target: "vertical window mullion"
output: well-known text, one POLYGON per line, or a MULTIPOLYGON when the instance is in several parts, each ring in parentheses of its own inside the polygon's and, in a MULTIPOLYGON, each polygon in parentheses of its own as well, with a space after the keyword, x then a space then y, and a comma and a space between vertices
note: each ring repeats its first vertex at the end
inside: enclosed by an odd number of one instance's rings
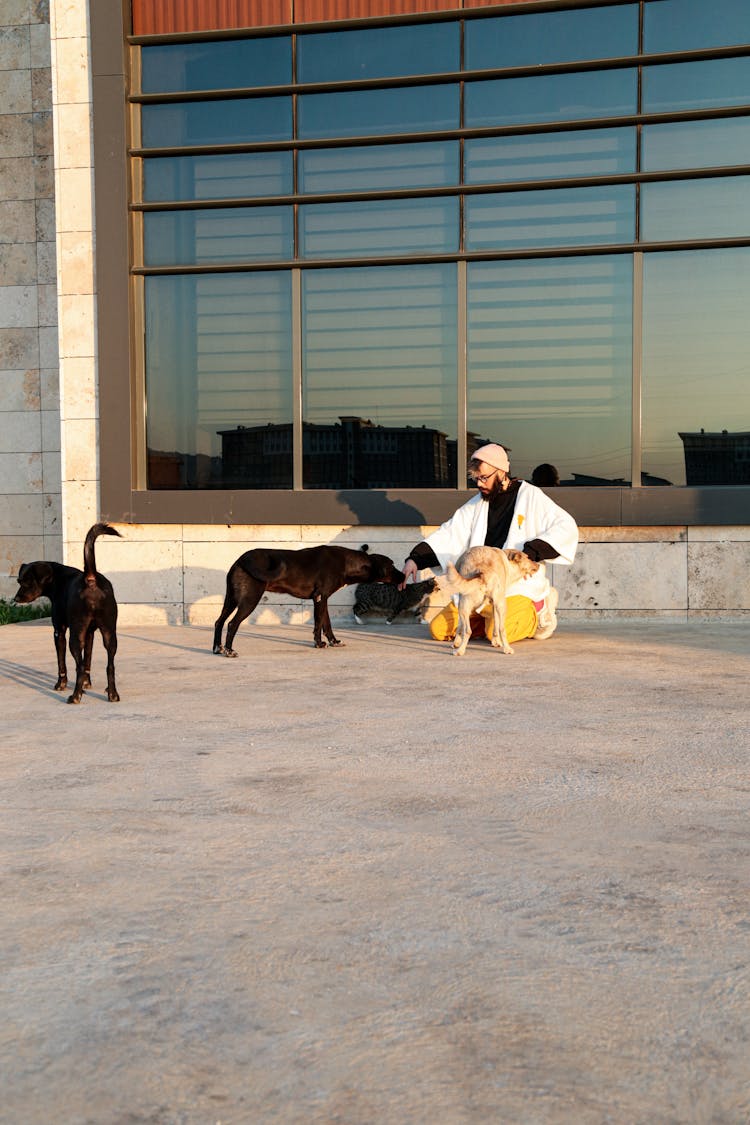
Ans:
POLYGON ((457 272, 457 378, 458 382, 457 393, 457 479, 454 485, 459 488, 466 487, 465 469, 468 461, 467 438, 467 262, 462 260, 456 263, 457 272))
POLYGON ((633 256, 632 340, 632 398, 631 487, 642 487, 642 366, 643 344, 643 253, 637 250, 633 256))
POLYGON ((302 271, 296 267, 292 272, 292 387, 293 391, 292 446, 293 479, 292 484, 293 490, 301 490, 303 486, 303 398, 302 375, 302 312, 301 285, 302 271))

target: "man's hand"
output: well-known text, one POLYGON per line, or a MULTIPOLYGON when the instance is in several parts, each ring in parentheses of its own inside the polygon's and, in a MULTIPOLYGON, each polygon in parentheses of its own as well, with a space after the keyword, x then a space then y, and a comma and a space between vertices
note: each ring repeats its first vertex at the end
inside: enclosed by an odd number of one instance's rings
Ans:
POLYGON ((410 579, 414 581, 418 572, 418 568, 413 559, 409 558, 405 562, 403 567, 404 581, 399 585, 398 589, 404 589, 405 585, 410 579))

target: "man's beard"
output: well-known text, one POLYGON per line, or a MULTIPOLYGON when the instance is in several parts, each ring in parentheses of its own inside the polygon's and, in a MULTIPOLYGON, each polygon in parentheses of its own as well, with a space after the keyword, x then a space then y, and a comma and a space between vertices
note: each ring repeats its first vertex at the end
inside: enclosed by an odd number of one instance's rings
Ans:
POLYGON ((480 491, 484 500, 490 501, 503 492, 503 483, 498 476, 495 476, 490 486, 489 491, 480 491))

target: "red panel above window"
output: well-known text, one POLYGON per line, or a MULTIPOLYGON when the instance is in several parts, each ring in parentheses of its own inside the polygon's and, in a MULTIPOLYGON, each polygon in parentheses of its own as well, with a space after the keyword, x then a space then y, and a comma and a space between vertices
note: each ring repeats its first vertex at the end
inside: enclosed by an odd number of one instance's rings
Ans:
POLYGON ((269 26, 326 21, 375 18, 383 16, 416 14, 530 2, 530 0, 132 0, 133 35, 144 35, 269 26))

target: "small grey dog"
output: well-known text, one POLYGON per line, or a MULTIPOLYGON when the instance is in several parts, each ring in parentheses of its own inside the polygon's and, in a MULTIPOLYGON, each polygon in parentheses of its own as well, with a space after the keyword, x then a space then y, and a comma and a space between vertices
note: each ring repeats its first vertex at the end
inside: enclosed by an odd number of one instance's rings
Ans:
POLYGON ((385 616, 388 625, 401 613, 409 611, 416 615, 427 597, 436 588, 436 580, 431 578, 420 582, 407 584, 402 591, 395 586, 378 583, 361 583, 356 587, 353 615, 358 624, 363 624, 362 618, 366 616, 385 616))

